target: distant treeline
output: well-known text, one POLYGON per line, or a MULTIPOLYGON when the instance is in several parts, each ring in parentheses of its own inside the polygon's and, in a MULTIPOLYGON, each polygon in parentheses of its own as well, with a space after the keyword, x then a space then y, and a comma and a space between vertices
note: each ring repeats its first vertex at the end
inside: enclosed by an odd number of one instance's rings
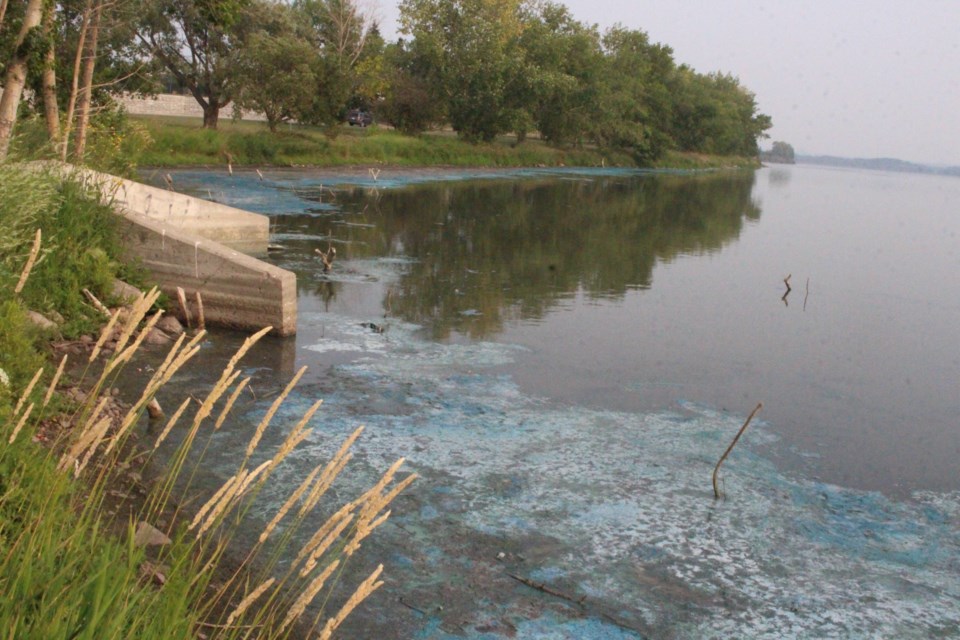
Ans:
MULTIPOLYGON (((26 0, 10 3, 0 19, 0 70, 7 88, 0 123, 14 121, 20 99, 19 77, 36 90, 19 114, 46 113, 49 135, 62 156, 83 154, 85 133, 117 92, 153 93, 178 89, 193 96, 204 110, 204 126, 214 129, 224 109, 254 109, 265 114, 271 129, 286 120, 335 128, 352 109, 360 109, 408 134, 448 125, 467 141, 488 141, 501 134, 514 134, 519 142, 534 131, 548 142, 569 145, 590 144, 629 153, 638 164, 650 164, 668 150, 724 155, 757 156, 757 141, 772 124, 769 116, 759 113, 754 96, 731 74, 698 72, 675 61, 669 46, 651 42, 645 32, 617 26, 604 31, 575 20, 565 6, 548 0, 401 0, 401 39, 385 43, 374 20, 360 9, 359 0, 141 0, 26 0)), ((9 130, 0 130, 0 143, 9 138, 9 130)))
POLYGON ((796 163, 888 171, 954 176, 960 176, 960 166, 950 166, 944 167, 921 164, 890 158, 876 158, 872 159, 858 158, 849 158, 821 155, 796 155, 796 163))

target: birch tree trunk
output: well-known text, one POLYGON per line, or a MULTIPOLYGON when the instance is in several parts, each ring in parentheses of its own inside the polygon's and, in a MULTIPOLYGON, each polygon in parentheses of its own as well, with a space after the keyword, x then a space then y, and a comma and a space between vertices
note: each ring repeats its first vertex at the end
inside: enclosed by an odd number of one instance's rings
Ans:
POLYGON ((47 8, 43 20, 43 29, 44 41, 47 48, 45 55, 42 77, 42 92, 46 125, 50 142, 54 145, 59 145, 60 132, 59 111, 57 100, 56 81, 56 55, 52 37, 55 19, 54 5, 50 3, 47 8))
POLYGON ((13 131, 26 77, 28 57, 28 52, 22 49, 28 32, 40 24, 42 15, 43 0, 29 0, 26 9, 21 29, 17 38, 13 55, 6 73, 2 98, 0 98, 0 161, 4 160, 8 154, 10 141, 13 131))
POLYGON ((92 95, 93 75, 95 68, 98 38, 104 0, 97 0, 90 26, 90 32, 83 64, 82 86, 80 94, 77 116, 78 120, 76 136, 76 146, 74 154, 78 162, 82 162, 85 151, 92 95))
POLYGON ((79 81, 86 40, 92 9, 92 0, 87 0, 85 4, 74 62, 71 83, 71 88, 64 125, 60 149, 60 161, 66 162, 68 154, 79 87, 79 81))

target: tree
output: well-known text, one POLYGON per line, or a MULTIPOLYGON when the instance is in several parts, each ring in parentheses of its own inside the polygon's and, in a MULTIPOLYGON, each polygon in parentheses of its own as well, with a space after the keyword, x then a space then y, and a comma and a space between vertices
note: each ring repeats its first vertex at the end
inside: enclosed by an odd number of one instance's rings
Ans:
POLYGON ((220 110, 233 102, 236 86, 236 77, 233 72, 237 57, 243 45, 244 32, 250 30, 249 9, 254 0, 144 0, 142 16, 137 29, 137 35, 147 55, 172 74, 183 87, 187 88, 202 108, 204 127, 216 129, 220 110))
POLYGON ((647 165, 658 159, 669 145, 668 131, 671 114, 671 102, 666 80, 675 68, 670 47, 651 43, 645 32, 615 26, 605 33, 602 42, 605 52, 597 98, 595 117, 590 124, 590 136, 600 146, 624 150, 631 154, 638 164, 647 165))
POLYGON ((399 130, 408 134, 418 134, 426 130, 441 120, 444 114, 443 103, 435 97, 431 83, 421 67, 421 62, 415 53, 403 40, 387 47, 383 56, 386 80, 382 100, 377 107, 379 116, 399 130))
POLYGON ((795 154, 792 145, 781 141, 775 141, 772 145, 772 149, 769 151, 761 152, 761 160, 776 163, 795 164, 795 154))
POLYGON ((352 0, 295 0, 294 8, 301 17, 300 21, 305 27, 304 36, 316 50, 314 73, 316 80, 313 107, 304 116, 305 121, 329 125, 341 118, 351 98, 356 95, 364 80, 371 81, 375 79, 375 63, 370 61, 371 44, 374 56, 380 53, 382 42, 376 23, 352 0))
POLYGON ((488 141, 511 127, 510 85, 523 65, 518 39, 521 31, 519 9, 521 0, 404 0, 400 3, 402 32, 414 36, 413 50, 423 62, 423 75, 444 102, 450 123, 460 136, 469 141, 488 141))
POLYGON ((603 56, 598 31, 575 20, 565 6, 551 2, 544 2, 527 8, 523 20, 524 27, 520 40, 527 63, 523 75, 527 82, 529 108, 535 125, 544 139, 560 143, 578 140, 588 131, 590 122, 594 120, 598 83, 602 75, 603 56))
POLYGON ((43 0, 28 0, 21 26, 15 44, 13 57, 7 67, 3 85, 3 92, 0 98, 0 161, 4 160, 7 155, 26 78, 28 61, 31 51, 30 45, 36 42, 33 38, 28 39, 32 31, 39 26, 42 18, 43 0))
POLYGON ((237 108, 258 110, 265 114, 270 131, 275 131, 279 123, 292 119, 303 119, 310 108, 316 85, 315 64, 316 53, 312 46, 293 31, 292 23, 272 33, 261 29, 250 36, 248 44, 239 55, 237 62, 238 85, 236 101, 237 108))

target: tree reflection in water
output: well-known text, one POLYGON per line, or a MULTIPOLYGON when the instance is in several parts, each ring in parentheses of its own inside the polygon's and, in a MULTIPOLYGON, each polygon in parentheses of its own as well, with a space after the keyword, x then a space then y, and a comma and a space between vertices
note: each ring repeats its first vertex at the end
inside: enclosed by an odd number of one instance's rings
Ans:
MULTIPOLYGON (((341 274, 350 260, 391 257, 405 259, 398 280, 390 286, 383 305, 390 315, 427 327, 434 338, 443 339, 455 331, 477 339, 499 332, 506 320, 538 318, 561 301, 579 293, 595 298, 620 297, 628 290, 651 287, 654 264, 682 255, 714 252, 738 237, 745 220, 758 220, 761 208, 751 198, 755 177, 751 172, 709 174, 697 177, 661 175, 475 181, 418 185, 394 190, 347 189, 338 193, 339 210, 305 219, 301 216, 279 216, 278 228, 296 224, 299 233, 338 246, 341 274)), ((337 283, 300 278, 304 286, 316 287, 326 303, 337 295, 337 283)), ((319 195, 301 189, 297 194, 308 199, 319 195)))

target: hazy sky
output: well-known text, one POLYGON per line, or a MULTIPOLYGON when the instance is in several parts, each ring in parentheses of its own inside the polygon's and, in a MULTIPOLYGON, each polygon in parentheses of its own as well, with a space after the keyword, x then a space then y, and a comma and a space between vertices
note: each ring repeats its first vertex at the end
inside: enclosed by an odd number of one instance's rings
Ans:
MULTIPOLYGON (((893 157, 917 162, 960 165, 960 0, 669 0, 568 0, 564 3, 578 20, 605 28, 617 23, 647 31, 652 41, 672 46, 677 63, 686 63, 701 72, 720 71, 733 73, 756 95, 761 111, 771 116, 774 124, 762 146, 769 147, 772 139, 790 142, 799 153, 839 155, 853 157, 893 157)), ((395 34, 398 11, 394 0, 381 0, 382 31, 388 39, 395 34)))

